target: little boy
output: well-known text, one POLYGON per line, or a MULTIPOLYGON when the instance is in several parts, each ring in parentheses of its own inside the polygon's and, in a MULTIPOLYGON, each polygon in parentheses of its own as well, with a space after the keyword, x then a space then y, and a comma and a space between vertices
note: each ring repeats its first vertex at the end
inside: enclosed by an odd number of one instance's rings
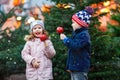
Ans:
POLYGON ((73 30, 72 37, 70 38, 65 36, 67 35, 63 34, 60 34, 60 39, 63 40, 64 44, 68 49, 67 65, 67 72, 68 70, 71 74, 71 80, 85 80, 89 79, 87 77, 88 71, 89 73, 90 61, 90 47, 91 45, 90 40, 90 36, 88 31, 88 27, 90 23, 90 19, 92 14, 94 11, 92 8, 88 7, 85 8, 87 9, 80 11, 72 16, 72 26, 73 30))

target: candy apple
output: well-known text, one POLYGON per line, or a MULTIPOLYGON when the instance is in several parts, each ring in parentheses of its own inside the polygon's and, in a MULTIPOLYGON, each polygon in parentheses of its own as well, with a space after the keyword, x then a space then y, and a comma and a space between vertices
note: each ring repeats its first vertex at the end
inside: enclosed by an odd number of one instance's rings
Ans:
POLYGON ((62 27, 57 27, 56 31, 58 31, 56 32, 60 34, 64 32, 64 28, 62 27))
POLYGON ((47 39, 47 35, 43 34, 41 36, 40 34, 40 39, 41 41, 45 41, 47 39))

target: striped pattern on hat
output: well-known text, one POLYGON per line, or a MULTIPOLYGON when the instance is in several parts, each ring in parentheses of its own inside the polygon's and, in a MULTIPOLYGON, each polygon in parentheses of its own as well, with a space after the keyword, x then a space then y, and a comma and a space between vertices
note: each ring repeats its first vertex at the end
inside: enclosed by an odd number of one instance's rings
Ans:
POLYGON ((83 11, 80 11, 72 16, 72 19, 80 25, 84 27, 88 27, 90 23, 91 14, 90 14, 85 10, 81 10, 83 11))

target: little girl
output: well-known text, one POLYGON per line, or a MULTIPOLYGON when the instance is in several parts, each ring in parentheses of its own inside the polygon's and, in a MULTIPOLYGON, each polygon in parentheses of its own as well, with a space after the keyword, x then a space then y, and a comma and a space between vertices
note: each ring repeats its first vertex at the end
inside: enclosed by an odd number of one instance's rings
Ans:
POLYGON ((26 43, 21 53, 21 55, 23 59, 26 63, 26 76, 27 80, 53 80, 52 69, 52 63, 51 59, 53 58, 56 53, 51 41, 47 38, 45 41, 41 41, 40 36, 43 34, 47 35, 48 38, 48 34, 44 27, 44 25, 43 21, 39 20, 36 20, 30 24, 30 33, 31 31, 30 35, 29 35, 25 37, 26 43))

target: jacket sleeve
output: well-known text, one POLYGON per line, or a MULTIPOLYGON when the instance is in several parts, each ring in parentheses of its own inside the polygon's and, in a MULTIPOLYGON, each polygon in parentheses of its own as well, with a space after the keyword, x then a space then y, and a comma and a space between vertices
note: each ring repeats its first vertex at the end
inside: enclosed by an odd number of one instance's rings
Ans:
POLYGON ((23 59, 26 63, 31 64, 31 61, 35 58, 30 55, 31 54, 30 51, 30 47, 28 42, 27 41, 22 51, 21 52, 22 59, 23 59))
POLYGON ((56 52, 52 43, 49 39, 48 41, 47 39, 45 49, 43 51, 47 58, 53 58, 55 56, 56 52))
POLYGON ((76 49, 80 49, 84 47, 85 47, 85 46, 90 44, 90 38, 88 34, 84 33, 82 34, 78 34, 77 37, 73 38, 68 38, 68 37, 63 40, 64 43, 68 48, 76 50, 76 49))

